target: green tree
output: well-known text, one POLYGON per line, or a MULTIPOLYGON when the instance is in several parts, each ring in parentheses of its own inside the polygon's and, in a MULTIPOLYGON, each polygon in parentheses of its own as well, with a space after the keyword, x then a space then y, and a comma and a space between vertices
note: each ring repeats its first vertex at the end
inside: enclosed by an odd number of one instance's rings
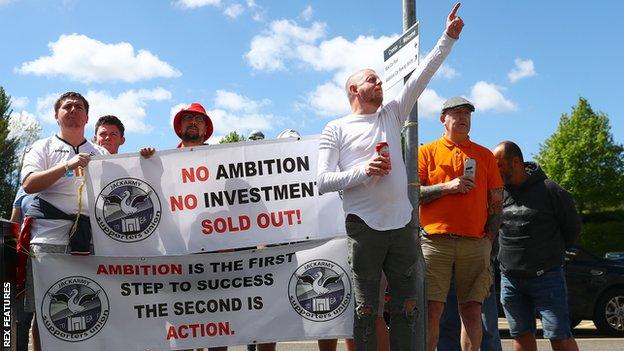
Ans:
POLYGON ((586 99, 580 97, 577 105, 572 108, 571 114, 562 114, 557 130, 542 144, 536 158, 548 176, 572 193, 580 211, 593 212, 609 207, 622 205, 624 182, 624 147, 614 142, 611 132, 608 115, 601 112, 594 112, 586 99))
POLYGON ((16 170, 18 158, 17 152, 18 144, 17 140, 9 137, 9 121, 11 113, 10 104, 10 97, 5 92, 4 88, 0 86, 0 217, 9 219, 18 181, 18 171, 16 170))
POLYGON ((236 131, 232 131, 223 137, 219 142, 221 144, 228 143, 232 143, 236 142, 245 141, 246 139, 242 134, 238 134, 236 131))

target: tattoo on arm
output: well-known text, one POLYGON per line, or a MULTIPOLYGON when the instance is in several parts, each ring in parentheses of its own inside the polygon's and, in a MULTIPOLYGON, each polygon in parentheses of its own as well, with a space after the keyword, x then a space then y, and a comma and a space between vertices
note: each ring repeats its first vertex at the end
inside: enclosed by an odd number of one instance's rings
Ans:
POLYGON ((443 196, 442 188, 443 190, 442 184, 435 184, 437 185, 425 186, 421 186, 420 189, 420 197, 419 195, 420 204, 426 204, 431 202, 443 196))
POLYGON ((502 222, 502 203, 503 193, 502 188, 497 188, 488 190, 488 218, 486 223, 485 230, 487 234, 493 237, 497 234, 502 222))

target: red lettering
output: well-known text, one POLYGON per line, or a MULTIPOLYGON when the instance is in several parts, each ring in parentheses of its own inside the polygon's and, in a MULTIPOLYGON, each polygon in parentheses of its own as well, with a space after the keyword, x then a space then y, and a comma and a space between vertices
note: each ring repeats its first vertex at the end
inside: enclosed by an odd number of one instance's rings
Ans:
POLYGON ((177 196, 177 198, 173 196, 170 196, 171 211, 173 212, 177 210, 182 210, 184 209, 182 196, 177 196))
POLYGON ((209 172, 207 167, 203 166, 199 166, 196 171, 196 175, 197 179, 201 181, 205 181, 207 180, 209 176, 209 172))
POLYGON ((191 194, 190 194, 185 197, 184 202, 187 208, 189 209, 193 209, 197 207, 197 199, 195 195, 191 194))
POLYGON ((280 211, 278 212, 272 212, 271 215, 271 221, 273 226, 278 227, 282 226, 284 223, 283 217, 283 213, 280 211))
POLYGON ((200 181, 204 181, 208 180, 209 176, 209 169, 205 166, 200 166, 196 169, 192 167, 187 169, 188 168, 182 168, 181 173, 183 183, 191 182, 195 182, 197 178, 200 181))
POLYGON ((287 217, 288 223, 288 225, 293 225, 293 217, 295 214, 295 210, 287 210, 283 212, 287 217))
POLYGON ((182 177, 182 179, 183 183, 187 183, 187 181, 194 182, 195 180, 195 175, 193 171, 193 168, 188 169, 184 168, 183 167, 181 171, 182 177))
POLYGON ((167 340, 174 339, 178 339, 178 336, 176 332, 175 326, 170 326, 168 330, 168 332, 166 338, 167 340))
POLYGON ((206 326, 206 334, 209 336, 215 336, 217 333, 217 324, 215 323, 208 323, 206 326))
POLYGON ((180 338, 187 338, 188 336, 188 331, 187 333, 188 327, 189 326, 183 325, 178 328, 179 339, 180 338))
POLYGON ((202 220, 202 232, 207 235, 214 232, 222 234, 227 232, 234 233, 240 231, 248 230, 251 226, 251 221, 249 217, 245 215, 242 215, 238 217, 237 221, 231 217, 217 218, 210 220, 208 219, 202 220))
POLYGON ((268 214, 264 213, 260 213, 257 217, 257 223, 260 228, 265 229, 270 225, 270 219, 268 214))
POLYGON ((265 229, 271 226, 274 227, 279 227, 284 226, 287 221, 287 225, 295 225, 295 220, 297 224, 301 224, 301 214, 299 209, 295 210, 290 209, 290 210, 279 211, 267 213, 262 213, 258 214, 256 218, 256 222, 259 228, 265 229))
POLYGON ((213 230, 212 225, 212 221, 207 219, 206 219, 202 221, 202 233, 207 234, 205 235, 212 234, 213 230))
POLYGON ((195 209, 197 206, 197 197, 192 194, 188 194, 183 197, 179 195, 177 197, 171 196, 170 197, 171 211, 173 212, 177 210, 191 209, 195 209))

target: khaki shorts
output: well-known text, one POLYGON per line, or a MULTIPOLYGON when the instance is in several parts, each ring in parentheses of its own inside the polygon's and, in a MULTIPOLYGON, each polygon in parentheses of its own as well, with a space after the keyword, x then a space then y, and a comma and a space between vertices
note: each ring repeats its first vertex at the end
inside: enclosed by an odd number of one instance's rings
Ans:
POLYGON ((492 282, 492 272, 490 264, 490 254, 492 247, 492 243, 488 238, 478 239, 462 237, 452 235, 443 234, 439 235, 430 235, 421 237, 422 249, 426 265, 427 289, 428 300, 446 303, 450 280, 454 273, 458 304, 472 301, 482 303, 488 295, 492 282))

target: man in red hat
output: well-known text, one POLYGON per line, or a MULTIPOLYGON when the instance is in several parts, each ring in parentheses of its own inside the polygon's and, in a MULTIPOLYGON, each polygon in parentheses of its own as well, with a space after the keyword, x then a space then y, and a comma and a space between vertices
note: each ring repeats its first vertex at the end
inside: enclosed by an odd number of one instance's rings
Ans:
MULTIPOLYGON (((195 102, 186 107, 182 108, 174 117, 173 124, 174 131, 181 140, 176 148, 193 147, 204 145, 205 141, 213 134, 213 125, 210 118, 201 104, 195 102)), ((155 152, 154 148, 149 147, 140 149, 141 156, 148 158, 152 156, 155 152)), ((227 351, 227 347, 211 347, 208 351, 227 351)))
POLYGON ((182 109, 175 115, 173 123, 174 129, 176 133, 180 138, 182 140, 178 146, 178 148, 183 147, 200 146, 213 134, 213 127, 212 122, 202 105, 198 103, 193 103, 189 106, 182 109))
MULTIPOLYGON (((201 104, 195 102, 181 109, 175 116, 173 122, 173 128, 177 135, 181 140, 177 148, 201 146, 213 134, 213 124, 205 109, 201 104)), ((150 147, 140 149, 141 156, 148 158, 155 154, 155 149, 150 147)))

